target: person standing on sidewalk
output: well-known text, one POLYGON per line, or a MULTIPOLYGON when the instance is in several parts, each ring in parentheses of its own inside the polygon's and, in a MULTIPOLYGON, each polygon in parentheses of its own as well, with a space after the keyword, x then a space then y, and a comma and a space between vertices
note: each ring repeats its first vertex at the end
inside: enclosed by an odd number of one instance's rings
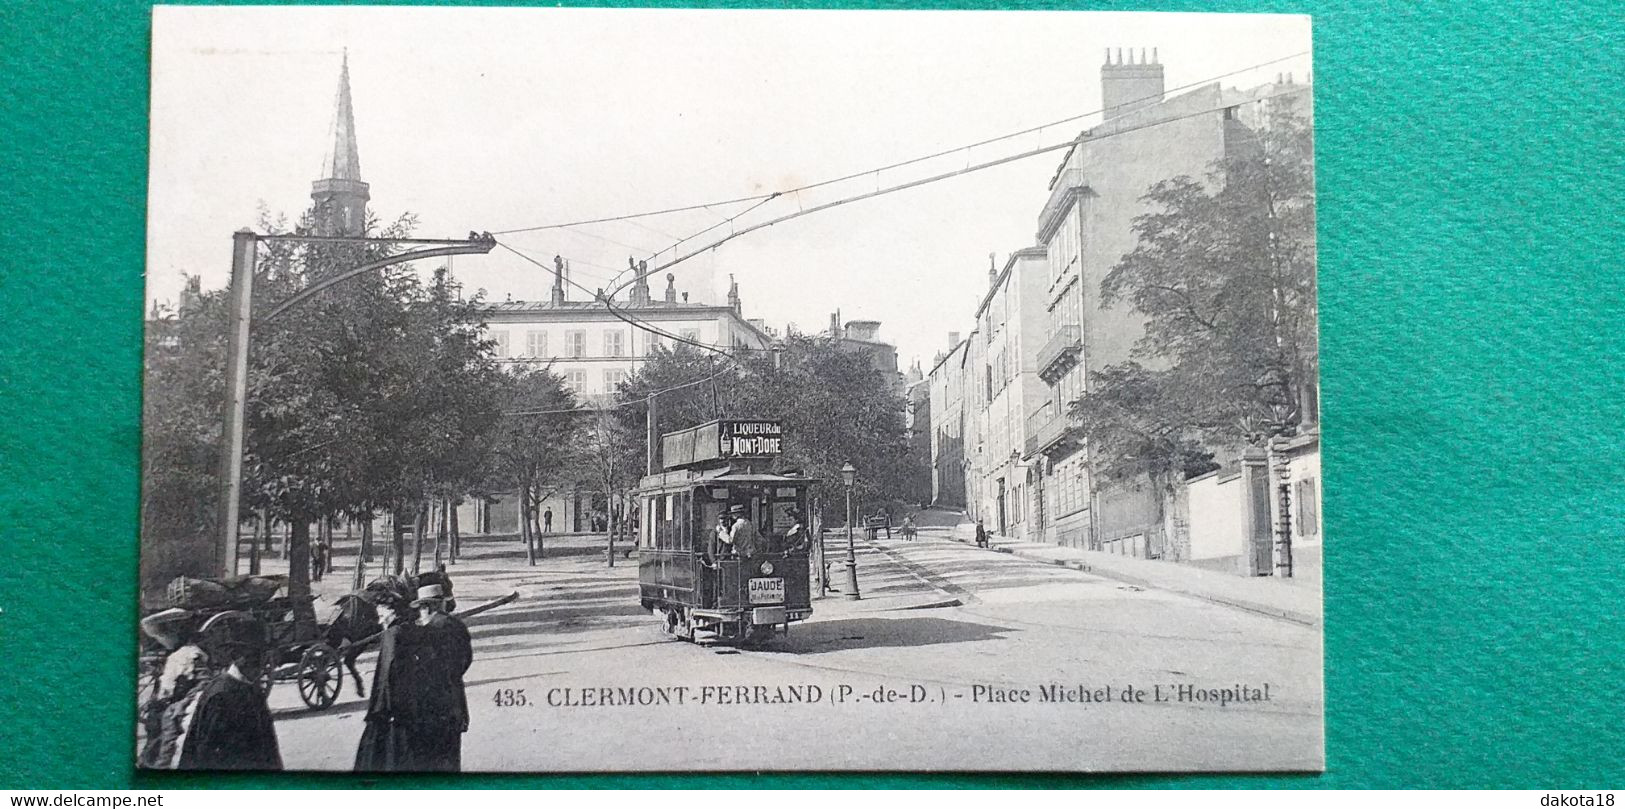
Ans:
POLYGON ((365 726, 355 758, 354 769, 359 772, 406 771, 422 768, 415 758, 417 747, 414 737, 424 719, 422 709, 430 704, 427 694, 430 685, 420 666, 426 645, 425 630, 417 625, 417 614, 410 605, 412 597, 404 581, 387 575, 369 584, 362 597, 375 606, 383 626, 371 692, 365 717, 365 726))
POLYGON ((543 533, 547 534, 551 534, 553 530, 552 526, 553 520, 553 513, 549 507, 544 510, 543 519, 543 533))
POLYGON ((420 676, 424 678, 424 692, 432 697, 433 705, 423 706, 425 722, 413 736, 415 769, 452 772, 460 771, 462 735, 468 730, 469 717, 464 676, 472 661, 471 637, 465 624, 450 613, 448 594, 440 583, 429 583, 418 588, 417 597, 412 606, 420 611, 419 625, 424 631, 425 641, 418 658, 420 676))
POLYGON ((975 537, 976 545, 980 548, 985 548, 989 547, 989 541, 988 536, 983 519, 979 517, 976 521, 975 537))
POLYGON ((282 770, 282 764, 277 737, 264 693, 255 682, 264 668, 264 625, 255 619, 227 624, 219 637, 211 642, 210 658, 229 662, 226 668, 201 687, 179 741, 177 770, 282 770))

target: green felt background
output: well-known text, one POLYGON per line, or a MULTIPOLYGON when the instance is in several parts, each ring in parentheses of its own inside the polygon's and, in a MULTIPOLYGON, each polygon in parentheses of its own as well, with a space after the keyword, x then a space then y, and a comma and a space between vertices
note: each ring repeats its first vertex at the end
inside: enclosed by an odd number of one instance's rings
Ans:
MULTIPOLYGON (((1324 776, 1132 777, 923 775, 539 776, 389 779, 393 784, 522 787, 882 786, 1625 787, 1625 364, 1625 287, 1620 274, 1623 20, 1614 2, 1182 2, 1010 3, 1003 7, 1311 12, 1314 17, 1320 203, 1325 433, 1328 771, 1324 776)), ((5 332, 0 345, 0 787, 340 786, 376 783, 345 776, 142 776, 131 771, 140 379, 150 18, 147 2, 9 2, 0 6, 0 264, 5 332)), ((1001 7, 948 0, 932 7, 1001 7)))

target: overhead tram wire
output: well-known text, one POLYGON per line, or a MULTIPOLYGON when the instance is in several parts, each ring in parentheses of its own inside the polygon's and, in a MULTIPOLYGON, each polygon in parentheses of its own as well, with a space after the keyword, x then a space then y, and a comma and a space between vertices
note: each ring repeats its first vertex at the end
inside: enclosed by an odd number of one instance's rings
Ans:
MULTIPOLYGON (((1082 134, 1070 140, 987 161, 960 169, 881 188, 874 191, 850 196, 753 224, 650 269, 650 274, 665 271, 682 262, 716 248, 734 239, 752 232, 808 215, 844 205, 957 177, 1055 151, 1076 147, 1087 142, 1095 142, 1200 116, 1220 112, 1236 105, 1230 104, 1201 109, 1135 126, 1126 127, 1099 135, 1082 134)), ((634 282, 627 281, 608 292, 611 297, 634 282)), ((1306 92, 1309 86, 1305 85, 1300 89, 1287 92, 1306 92)))
MULTIPOLYGON (((1021 130, 950 148, 890 164, 767 194, 752 195, 705 203, 585 220, 496 231, 492 231, 494 236, 636 219, 739 203, 764 201, 775 197, 818 188, 879 173, 1030 134, 1061 125, 1073 123, 1105 111, 1103 107, 1021 130)), ((1220 80, 1312 54, 1308 49, 1257 63, 1249 66, 1203 78, 1197 81, 1165 89, 1161 95, 1166 96, 1205 85, 1220 80)), ((1148 97, 1127 102, 1132 103, 1153 98, 1148 97)))

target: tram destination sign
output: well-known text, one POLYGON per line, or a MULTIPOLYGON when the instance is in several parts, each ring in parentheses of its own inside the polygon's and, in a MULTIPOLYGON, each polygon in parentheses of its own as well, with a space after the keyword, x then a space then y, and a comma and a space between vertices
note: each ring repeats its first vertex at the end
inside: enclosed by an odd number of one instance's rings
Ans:
POLYGON ((667 470, 731 459, 776 457, 782 453, 783 431, 781 423, 776 420, 718 420, 664 435, 662 439, 662 464, 667 470))

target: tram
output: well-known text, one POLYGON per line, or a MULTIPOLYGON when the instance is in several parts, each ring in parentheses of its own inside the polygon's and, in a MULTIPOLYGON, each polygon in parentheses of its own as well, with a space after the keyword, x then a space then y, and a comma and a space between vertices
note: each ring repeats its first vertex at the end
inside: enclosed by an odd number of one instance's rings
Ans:
POLYGON ((783 433, 777 421, 719 420, 662 436, 662 471, 643 477, 638 490, 641 518, 638 538, 640 603, 663 621, 666 632, 693 643, 702 632, 721 642, 755 643, 764 641, 811 615, 810 556, 814 539, 810 536, 809 495, 817 480, 772 470, 782 449, 783 433))

